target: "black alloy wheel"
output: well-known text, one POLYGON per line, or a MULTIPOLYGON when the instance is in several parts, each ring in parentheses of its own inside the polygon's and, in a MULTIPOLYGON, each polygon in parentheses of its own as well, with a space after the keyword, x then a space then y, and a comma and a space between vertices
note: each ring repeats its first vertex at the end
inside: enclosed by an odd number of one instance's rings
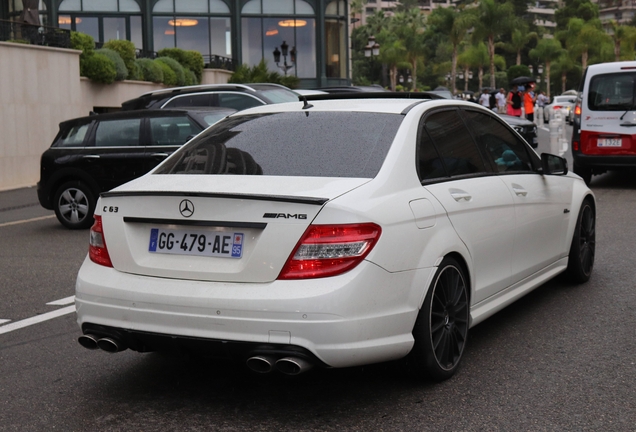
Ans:
POLYGON ((589 199, 586 199, 583 203, 579 212, 570 250, 569 254, 567 271, 571 279, 577 283, 583 283, 588 281, 591 275, 593 268, 595 253, 595 211, 589 199))
POLYGON ((96 202, 90 189, 83 183, 76 181, 64 183, 56 192, 54 199, 54 208, 56 216, 61 224, 70 229, 82 229, 89 228, 93 223, 93 215, 96 202))
POLYGON ((419 313, 413 332, 415 343, 414 347, 407 359, 410 368, 416 375, 425 376, 434 381, 442 381, 451 377, 457 369, 461 360, 467 340, 469 323, 469 314, 468 287, 463 269, 455 259, 446 257, 439 266, 423 305, 419 313))

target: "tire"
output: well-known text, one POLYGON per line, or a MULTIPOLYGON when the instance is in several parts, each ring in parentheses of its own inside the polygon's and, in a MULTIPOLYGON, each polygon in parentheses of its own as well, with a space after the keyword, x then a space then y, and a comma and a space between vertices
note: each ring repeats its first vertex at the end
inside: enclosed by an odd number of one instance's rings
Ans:
POLYGON ((407 362, 410 372, 419 377, 425 377, 434 381, 443 381, 453 376, 459 366, 467 340, 469 323, 469 315, 468 288, 463 269, 455 259, 447 257, 442 262, 438 268, 418 316, 413 331, 415 342, 414 347, 407 358, 407 362))
POLYGON ((574 283, 586 283, 590 278, 593 268, 595 252, 595 211, 590 200, 585 200, 581 206, 578 216, 568 258, 567 274, 574 283))
POLYGON ((585 182, 587 186, 589 186, 591 182, 592 176, 592 172, 591 168, 585 168, 581 167, 576 164, 573 165, 573 170, 575 174, 579 175, 585 182))
POLYGON ((70 229, 86 229, 93 225, 93 215, 96 203, 93 192, 83 183, 78 181, 73 181, 62 184, 57 190, 54 196, 54 210, 57 218, 61 224, 70 229))

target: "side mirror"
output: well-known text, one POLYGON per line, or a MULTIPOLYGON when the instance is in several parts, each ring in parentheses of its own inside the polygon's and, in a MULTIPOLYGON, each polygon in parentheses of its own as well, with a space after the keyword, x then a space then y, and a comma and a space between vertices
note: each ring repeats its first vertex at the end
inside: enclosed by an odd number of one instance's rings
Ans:
POLYGON ((566 175, 568 172, 568 167, 566 159, 555 155, 546 153, 542 153, 541 155, 542 175, 566 175))

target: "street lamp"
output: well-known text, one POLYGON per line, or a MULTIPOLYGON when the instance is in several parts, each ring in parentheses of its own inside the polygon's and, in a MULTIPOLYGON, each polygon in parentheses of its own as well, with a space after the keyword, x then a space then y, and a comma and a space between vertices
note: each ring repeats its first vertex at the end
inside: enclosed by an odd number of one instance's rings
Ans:
POLYGON ((292 47, 291 51, 288 51, 289 47, 284 40, 280 48, 276 47, 273 53, 274 59, 276 64, 280 69, 284 71, 285 77, 288 71, 294 67, 296 62, 296 48, 292 47), (287 63, 287 57, 289 53, 291 65, 287 63), (283 59, 283 65, 280 64, 280 59, 282 53, 283 59))
POLYGON ((543 73, 543 66, 544 65, 540 64, 538 66, 538 73, 541 74, 543 73))
POLYGON ((365 46, 365 57, 378 56, 380 51, 380 46, 376 41, 375 37, 373 36, 369 36, 367 46, 365 46))

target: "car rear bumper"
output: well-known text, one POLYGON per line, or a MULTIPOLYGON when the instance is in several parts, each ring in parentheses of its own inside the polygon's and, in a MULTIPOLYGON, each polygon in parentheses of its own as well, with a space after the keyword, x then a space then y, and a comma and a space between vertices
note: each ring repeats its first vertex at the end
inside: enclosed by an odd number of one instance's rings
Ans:
POLYGON ((274 281, 270 283, 223 283, 169 279, 128 274, 95 264, 87 258, 79 272, 76 287, 77 323, 85 330, 91 326, 104 326, 117 330, 221 341, 249 343, 300 348, 308 351, 326 365, 333 367, 346 367, 392 360, 404 357, 413 347, 412 329, 429 280, 435 268, 393 273, 365 261, 351 271, 337 277, 299 281, 274 281))
POLYGON ((37 195, 41 206, 46 209, 50 210, 54 209, 53 208, 50 197, 49 191, 44 189, 40 182, 38 182, 37 185, 37 195))
POLYGON ((585 168, 596 168, 608 170, 636 167, 636 155, 607 156, 597 155, 586 155, 579 152, 573 152, 573 159, 576 165, 585 168))

